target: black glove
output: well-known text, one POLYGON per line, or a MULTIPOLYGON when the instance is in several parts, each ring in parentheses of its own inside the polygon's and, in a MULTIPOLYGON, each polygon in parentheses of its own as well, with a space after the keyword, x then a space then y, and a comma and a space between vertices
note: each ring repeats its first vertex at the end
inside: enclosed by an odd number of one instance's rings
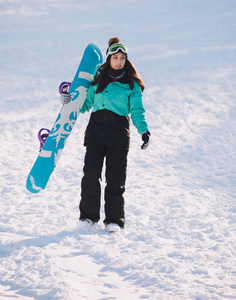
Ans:
POLYGON ((71 95, 67 92, 62 92, 60 96, 60 100, 63 105, 69 103, 71 100, 71 95))
POLYGON ((144 132, 142 134, 142 139, 144 143, 142 144, 141 149, 146 149, 149 145, 150 141, 150 137, 151 133, 148 131, 144 132))

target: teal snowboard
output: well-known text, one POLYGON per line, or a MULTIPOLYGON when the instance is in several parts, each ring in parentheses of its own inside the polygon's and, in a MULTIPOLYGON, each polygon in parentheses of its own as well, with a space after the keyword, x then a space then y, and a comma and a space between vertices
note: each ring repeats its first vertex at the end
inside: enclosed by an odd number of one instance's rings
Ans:
POLYGON ((85 50, 81 61, 70 88, 69 93, 71 96, 71 101, 67 104, 63 105, 49 135, 30 172, 27 179, 26 186, 29 191, 33 193, 38 193, 45 188, 49 180, 50 176, 54 170, 67 140, 73 128, 85 100, 90 83, 97 70, 100 66, 102 62, 102 54, 99 48, 93 44, 89 44, 85 50))

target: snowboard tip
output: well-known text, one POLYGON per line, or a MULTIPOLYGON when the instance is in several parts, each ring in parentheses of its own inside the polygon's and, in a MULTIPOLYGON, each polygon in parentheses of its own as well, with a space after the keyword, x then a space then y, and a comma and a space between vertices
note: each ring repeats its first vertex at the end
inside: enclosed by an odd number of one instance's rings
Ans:
POLYGON ((34 177, 33 179, 32 175, 29 175, 27 179, 26 186, 27 190, 32 193, 39 193, 42 189, 42 188, 37 186, 34 181, 34 177))

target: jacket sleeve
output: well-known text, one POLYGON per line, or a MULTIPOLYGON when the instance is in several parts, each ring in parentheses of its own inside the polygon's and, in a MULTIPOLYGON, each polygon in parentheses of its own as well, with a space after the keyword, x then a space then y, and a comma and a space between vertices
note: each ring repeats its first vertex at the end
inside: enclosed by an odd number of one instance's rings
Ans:
POLYGON ((90 110, 94 105, 94 101, 95 91, 96 91, 95 86, 90 85, 89 89, 88 90, 86 98, 82 108, 80 112, 83 113, 84 113, 90 110))
POLYGON ((149 130, 145 115, 145 110, 143 106, 143 100, 142 102, 143 97, 140 86, 139 87, 138 83, 134 82, 134 87, 130 96, 130 109, 131 119, 133 123, 137 129, 139 134, 141 134, 144 132, 149 130))

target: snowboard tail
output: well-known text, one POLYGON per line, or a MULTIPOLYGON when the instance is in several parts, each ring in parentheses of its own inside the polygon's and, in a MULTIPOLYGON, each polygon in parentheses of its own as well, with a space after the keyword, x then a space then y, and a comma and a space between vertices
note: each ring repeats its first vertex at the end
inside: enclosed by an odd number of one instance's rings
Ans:
POLYGON ((79 115, 81 109, 84 103, 90 83, 97 70, 100 66, 102 62, 102 54, 99 48, 93 44, 89 44, 85 50, 82 59, 78 68, 71 86, 69 92, 71 96, 71 101, 67 104, 63 105, 51 130, 44 145, 39 154, 27 178, 26 186, 29 191, 33 193, 37 193, 44 189, 45 189, 51 175, 54 170, 59 159, 62 151, 79 115))

